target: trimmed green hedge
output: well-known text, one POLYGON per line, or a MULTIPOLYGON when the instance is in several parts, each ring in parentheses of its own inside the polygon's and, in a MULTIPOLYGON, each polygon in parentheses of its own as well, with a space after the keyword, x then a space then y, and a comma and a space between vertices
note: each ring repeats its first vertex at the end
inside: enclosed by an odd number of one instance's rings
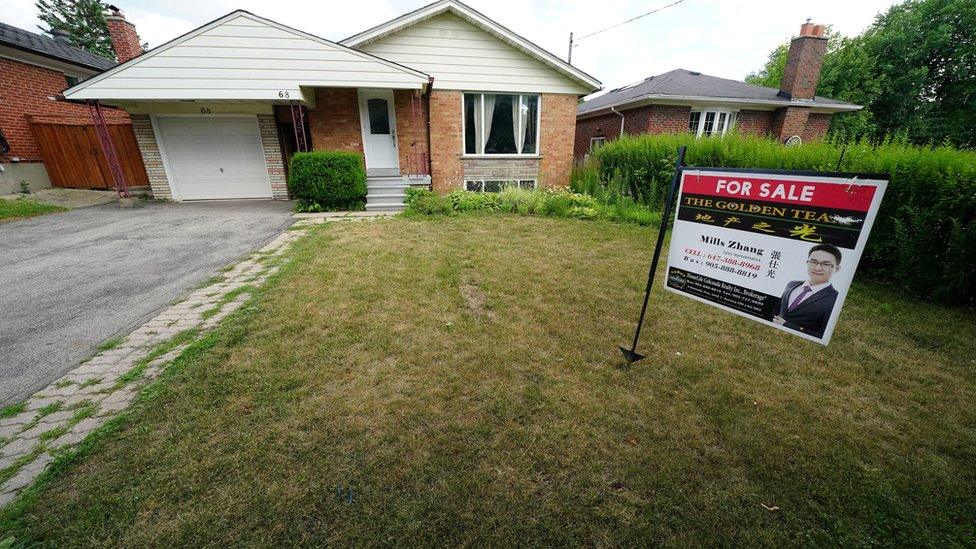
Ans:
MULTIPOLYGON (((599 185, 621 189, 641 203, 656 209, 661 207, 672 176, 678 146, 687 145, 686 164, 691 166, 833 171, 889 174, 890 181, 867 245, 861 268, 875 278, 889 282, 915 295, 944 302, 976 304, 976 153, 945 147, 916 147, 901 143, 835 145, 826 141, 787 148, 777 142, 760 138, 731 135, 720 138, 696 139, 690 135, 645 135, 608 142, 590 155, 597 166, 599 185)), ((574 181, 593 188, 592 177, 575 176, 574 181)))
POLYGON ((288 186, 293 197, 299 200, 299 209, 305 211, 350 210, 359 210, 363 208, 367 192, 366 183, 366 175, 362 155, 357 153, 336 151, 296 152, 292 157, 290 164, 288 186))

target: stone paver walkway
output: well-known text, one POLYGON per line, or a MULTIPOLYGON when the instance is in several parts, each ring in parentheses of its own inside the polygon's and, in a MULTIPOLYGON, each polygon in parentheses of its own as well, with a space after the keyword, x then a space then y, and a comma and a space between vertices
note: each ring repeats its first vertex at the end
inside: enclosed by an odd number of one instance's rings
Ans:
POLYGON ((166 364, 178 356, 194 338, 214 326, 248 300, 251 292, 279 269, 281 256, 294 240, 304 235, 310 226, 327 221, 323 217, 301 220, 264 247, 194 291, 184 300, 167 308, 145 324, 7 412, 8 417, 0 419, 0 508, 12 501, 24 487, 30 485, 59 453, 76 445, 136 399, 142 387, 159 376, 166 364))

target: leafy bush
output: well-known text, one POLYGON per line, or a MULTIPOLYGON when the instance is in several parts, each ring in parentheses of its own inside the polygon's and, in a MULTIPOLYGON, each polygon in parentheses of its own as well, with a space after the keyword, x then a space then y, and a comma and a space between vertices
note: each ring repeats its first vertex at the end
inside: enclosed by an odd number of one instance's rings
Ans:
POLYGON ((356 210, 364 208, 366 194, 366 176, 362 155, 357 153, 336 151, 295 152, 290 163, 288 186, 292 196, 299 201, 298 208, 303 211, 356 210))
POLYGON ((692 166, 886 173, 890 181, 863 258, 861 269, 875 278, 889 282, 920 296, 942 301, 976 303, 976 153, 945 147, 917 147, 890 140, 877 146, 864 142, 842 145, 822 141, 788 148, 775 141, 754 137, 730 135, 719 138, 696 139, 689 134, 629 137, 608 143, 593 151, 590 163, 578 167, 572 185, 578 191, 583 190, 608 203, 629 199, 660 212, 672 175, 678 147, 687 146, 685 163, 692 166))
POLYGON ((408 191, 406 214, 411 215, 433 215, 472 212, 498 212, 584 219, 604 219, 657 226, 660 222, 660 214, 652 212, 628 199, 624 205, 602 203, 595 197, 562 189, 528 190, 509 186, 498 193, 483 193, 457 189, 442 198, 429 190, 408 191))
POLYGON ((405 203, 407 206, 407 212, 420 215, 445 215, 451 213, 451 207, 445 198, 428 189, 411 187, 406 189, 406 195, 405 203))

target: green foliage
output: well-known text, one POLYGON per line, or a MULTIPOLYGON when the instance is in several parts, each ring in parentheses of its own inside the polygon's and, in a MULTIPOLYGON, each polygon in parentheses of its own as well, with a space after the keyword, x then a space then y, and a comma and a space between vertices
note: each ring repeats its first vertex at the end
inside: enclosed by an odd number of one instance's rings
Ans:
POLYGON ((445 198, 430 190, 425 188, 415 188, 411 187, 406 189, 406 195, 405 203, 407 206, 407 211, 413 214, 424 215, 445 215, 451 213, 451 205, 447 202, 445 198))
POLYGON ((603 193, 605 203, 614 195, 629 195, 653 211, 660 211, 672 176, 678 146, 687 146, 686 164, 696 166, 856 172, 889 174, 890 182, 863 257, 861 269, 874 277, 897 285, 917 295, 947 302, 976 303, 976 153, 945 147, 918 147, 894 140, 875 145, 865 141, 842 145, 825 142, 786 147, 772 140, 733 135, 718 138, 696 139, 689 134, 629 137, 608 143, 593 152, 591 170, 598 170, 598 175, 574 176, 574 184, 590 193, 603 193), (607 183, 594 186, 593 177, 607 183), (843 149, 843 163, 837 165, 843 149))
POLYGON ((5 221, 36 216, 51 213, 67 211, 65 207, 37 202, 33 200, 24 198, 19 198, 14 200, 0 199, 0 222, 5 221))
POLYGON ((293 154, 290 164, 288 185, 291 193, 299 202, 299 211, 318 211, 357 210, 363 208, 366 196, 366 175, 362 155, 357 153, 337 151, 317 151, 293 154))
MULTIPOLYGON (((904 135, 915 144, 939 144, 946 142, 965 148, 976 147, 976 67, 972 60, 976 55, 976 44, 972 30, 976 24, 976 4, 970 0, 909 0, 892 7, 861 35, 849 39, 828 31, 829 41, 817 94, 866 106, 862 111, 835 115, 831 120, 831 136, 852 140, 864 137, 880 142, 886 135, 904 135)), ((780 87, 789 47, 787 42, 774 49, 763 69, 747 76, 746 82, 773 87, 780 87)))
POLYGON ((497 193, 485 193, 462 190, 456 190, 443 197, 426 190, 408 193, 406 215, 447 215, 470 212, 494 212, 585 219, 601 219, 657 226, 660 222, 660 214, 652 211, 628 198, 622 197, 616 201, 604 202, 596 195, 560 189, 528 190, 510 186, 497 193))
POLYGON ((48 25, 49 29, 40 29, 49 34, 53 31, 63 31, 67 33, 71 42, 78 47, 97 55, 114 61, 116 57, 111 42, 105 15, 106 6, 99 0, 37 0, 35 5, 38 10, 38 18, 43 22, 48 25))
POLYGON ((26 400, 18 403, 6 406, 0 410, 0 419, 12 417, 17 415, 23 412, 26 408, 26 400))

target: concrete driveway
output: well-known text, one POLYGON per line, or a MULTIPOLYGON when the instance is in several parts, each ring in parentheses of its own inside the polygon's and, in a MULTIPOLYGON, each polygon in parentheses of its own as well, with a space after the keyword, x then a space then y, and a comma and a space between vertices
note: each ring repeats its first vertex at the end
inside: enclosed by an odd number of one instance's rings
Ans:
POLYGON ((25 220, 0 224, 0 406, 16 402, 37 391, 93 354, 100 343, 135 329, 169 303, 181 297, 226 266, 269 241, 292 223, 292 204, 279 201, 236 201, 201 203, 146 203, 139 207, 124 210, 115 205, 103 205, 25 220))

